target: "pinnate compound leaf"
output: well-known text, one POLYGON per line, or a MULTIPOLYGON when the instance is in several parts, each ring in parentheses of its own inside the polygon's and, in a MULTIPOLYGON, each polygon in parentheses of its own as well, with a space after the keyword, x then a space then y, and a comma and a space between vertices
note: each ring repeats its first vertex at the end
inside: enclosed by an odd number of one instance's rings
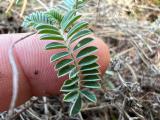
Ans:
POLYGON ((69 38, 74 34, 83 28, 85 28, 89 25, 88 24, 87 22, 82 22, 75 24, 70 30, 68 33, 67 38, 69 38))
POLYGON ((82 90, 81 93, 85 98, 92 102, 96 103, 97 101, 96 95, 93 93, 86 90, 82 90))
POLYGON ((81 109, 82 105, 82 99, 80 93, 79 94, 77 98, 74 102, 72 106, 70 111, 70 115, 73 116, 79 113, 81 109))
POLYGON ((46 16, 45 12, 33 12, 35 13, 31 13, 29 16, 25 17, 25 18, 22 25, 24 27, 31 27, 36 28, 37 25, 42 24, 50 24, 51 25, 55 22, 53 20, 49 19, 47 15, 46 16))
POLYGON ((58 71, 58 77, 61 77, 69 73, 75 66, 73 65, 68 65, 62 68, 58 71))
POLYGON ((74 91, 72 91, 66 94, 63 99, 65 102, 72 102, 79 96, 79 92, 76 90, 74 91))
POLYGON ((94 40, 93 38, 85 38, 80 41, 78 43, 74 48, 73 51, 74 49, 74 51, 79 49, 83 47, 88 44, 94 40))
POLYGON ((87 75, 89 76, 85 76, 82 81, 97 81, 101 80, 99 76, 97 75, 87 75))
POLYGON ((66 59, 62 60, 55 65, 55 69, 57 69, 57 70, 66 66, 70 64, 73 60, 71 59, 66 59))
POLYGON ((90 70, 97 69, 99 68, 99 65, 96 63, 94 63, 89 65, 83 66, 79 69, 82 71, 90 70))
POLYGON ((69 55, 69 53, 67 52, 61 52, 56 54, 55 54, 51 56, 51 62, 54 62, 64 57, 69 55))
POLYGON ((92 31, 88 29, 83 29, 85 30, 81 30, 74 35, 73 36, 70 41, 72 42, 70 43, 72 43, 78 39, 87 35, 91 34, 92 32, 92 31))
POLYGON ((46 51, 47 50, 54 49, 66 48, 67 47, 63 44, 58 42, 52 42, 48 44, 45 46, 46 51))
POLYGON ((80 60, 79 63, 80 66, 84 66, 92 64, 96 62, 98 58, 96 57, 98 56, 93 55, 89 55, 91 56, 88 56, 80 60))
POLYGON ((97 47, 91 46, 89 47, 87 47, 82 50, 77 54, 76 58, 81 58, 89 55, 97 51, 97 47))
MULTIPOLYGON (((58 71, 58 76, 60 77, 69 74, 69 80, 66 80, 61 88, 61 91, 65 92, 64 101, 71 102, 73 103, 70 111, 70 115, 74 115, 80 112, 82 105, 82 100, 81 96, 83 95, 86 99, 92 101, 92 102, 96 102, 96 95, 91 92, 84 90, 80 91, 81 87, 92 88, 100 88, 100 84, 96 82, 99 80, 99 76, 95 74, 99 74, 98 68, 99 68, 98 64, 96 64, 98 58, 94 55, 90 55, 95 52, 96 52, 97 48, 93 46, 89 47, 87 47, 83 49, 78 53, 76 57, 79 58, 83 58, 77 63, 79 64, 78 69, 73 64, 73 60, 71 59, 63 59, 70 54, 69 53, 64 51, 59 53, 57 53, 51 56, 51 61, 54 62, 59 60, 62 59, 61 61, 57 63, 55 67, 58 71), (83 78, 80 87, 79 86, 79 82, 78 82, 80 79, 78 75, 80 73, 81 73, 83 78), (80 70, 79 72, 79 68, 80 66, 80 70)), ((67 2, 66 6, 72 6, 72 8, 77 7, 77 8, 71 10, 64 16, 58 11, 52 10, 54 11, 48 11, 43 13, 32 15, 26 22, 26 26, 31 26, 37 29, 40 35, 41 33, 40 39, 43 40, 62 40, 63 42, 64 38, 62 34, 61 36, 61 32, 63 32, 68 36, 66 36, 71 44, 72 43, 80 38, 84 37, 92 33, 91 30, 87 29, 89 23, 83 22, 76 23, 81 16, 82 15, 76 15, 76 11, 75 9, 79 8, 77 4, 77 6, 73 6, 73 2, 70 1, 72 0, 64 0, 67 2), (57 22, 59 23, 57 27, 52 25, 57 23, 57 22), (58 27, 62 28, 60 31, 58 27)), ((89 37, 81 40, 78 43, 74 48, 74 51, 84 47, 85 46, 90 43, 94 39, 89 37)), ((60 42, 53 42, 46 45, 46 50, 54 49, 67 48, 65 47, 67 46, 60 42)), ((78 0, 79 5, 82 2, 78 0)))
POLYGON ((92 81, 86 81, 88 82, 84 82, 82 86, 88 88, 98 89, 101 88, 100 82, 99 84, 97 81, 90 82, 92 81))

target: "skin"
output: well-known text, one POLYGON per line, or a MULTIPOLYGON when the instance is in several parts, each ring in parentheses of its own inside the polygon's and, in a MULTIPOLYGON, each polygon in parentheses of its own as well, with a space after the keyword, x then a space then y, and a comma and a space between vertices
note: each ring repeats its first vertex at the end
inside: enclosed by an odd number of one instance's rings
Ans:
MULTIPOLYGON (((14 53, 19 70, 20 77, 19 82, 19 91, 16 106, 23 104, 33 96, 45 96, 56 95, 60 94, 60 89, 65 79, 67 79, 67 76, 60 78, 57 77, 57 73, 54 69, 54 64, 56 63, 50 63, 50 57, 51 55, 56 53, 56 52, 64 50, 65 49, 57 50, 52 50, 46 51, 44 48, 46 44, 52 42, 50 41, 41 41, 39 40, 39 36, 37 34, 31 36, 24 40, 18 43, 14 49, 14 53)), ((6 35, 0 35, 0 112, 2 112, 6 110, 8 110, 10 103, 12 95, 12 72, 8 57, 8 50, 12 43, 16 41, 22 37, 26 36, 28 34, 10 34, 6 35)), ((110 58, 109 54, 109 50, 107 46, 102 40, 98 38, 93 35, 89 36, 95 38, 95 41, 89 44, 89 45, 98 47, 98 51, 95 53, 99 58, 98 62, 100 66, 100 70, 102 74, 103 75, 106 70, 109 63, 110 58)))

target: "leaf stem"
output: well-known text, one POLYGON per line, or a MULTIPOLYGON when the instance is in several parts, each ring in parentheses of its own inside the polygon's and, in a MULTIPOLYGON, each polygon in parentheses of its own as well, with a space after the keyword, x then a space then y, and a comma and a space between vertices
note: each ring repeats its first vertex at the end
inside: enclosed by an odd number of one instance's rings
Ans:
POLYGON ((65 43, 68 51, 70 55, 73 60, 74 64, 76 68, 76 70, 78 73, 77 77, 78 75, 79 78, 78 85, 79 91, 81 87, 80 79, 81 80, 80 72, 78 71, 80 71, 78 65, 77 60, 76 62, 76 58, 75 58, 70 45, 70 42, 67 42, 67 38, 64 32, 64 31, 61 30, 61 35, 63 36, 64 40, 65 43))

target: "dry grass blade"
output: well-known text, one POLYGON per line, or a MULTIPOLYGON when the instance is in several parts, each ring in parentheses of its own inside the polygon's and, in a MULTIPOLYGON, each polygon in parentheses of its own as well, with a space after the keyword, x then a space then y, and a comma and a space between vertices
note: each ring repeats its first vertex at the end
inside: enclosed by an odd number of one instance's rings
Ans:
POLYGON ((18 66, 16 62, 16 60, 14 56, 14 48, 16 44, 22 41, 26 38, 36 33, 29 33, 31 34, 24 36, 26 37, 21 38, 13 43, 9 49, 9 61, 11 65, 12 69, 13 81, 12 79, 13 83, 13 89, 12 98, 9 111, 8 112, 8 118, 6 119, 10 119, 12 117, 14 110, 14 108, 16 103, 18 92, 18 90, 19 86, 18 88, 19 78, 19 70, 18 66))

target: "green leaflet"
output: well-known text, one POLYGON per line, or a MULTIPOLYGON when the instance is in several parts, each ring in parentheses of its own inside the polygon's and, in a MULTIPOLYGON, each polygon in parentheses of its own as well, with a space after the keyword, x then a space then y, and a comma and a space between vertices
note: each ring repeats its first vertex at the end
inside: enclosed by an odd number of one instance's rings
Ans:
POLYGON ((51 56, 51 62, 54 62, 64 57, 69 55, 69 53, 67 52, 61 52, 56 54, 55 54, 51 56))
POLYGON ((63 24, 62 27, 62 28, 65 32, 66 28, 67 30, 68 28, 69 27, 77 20, 82 16, 80 15, 76 15, 78 16, 74 16, 63 24))
POLYGON ((49 19, 47 15, 43 12, 35 12, 26 17, 25 18, 22 24, 23 27, 30 27, 30 26, 34 28, 36 28, 37 25, 42 24, 49 24, 50 25, 54 23, 54 21, 49 19))
POLYGON ((80 78, 77 77, 67 80, 66 79, 63 85, 64 86, 71 86, 77 83, 79 79, 80 78))
POLYGON ((74 35, 73 36, 70 41, 72 42, 70 43, 72 43, 78 39, 87 35, 91 34, 92 32, 92 31, 88 29, 83 29, 85 30, 81 30, 74 35))
POLYGON ((53 34, 60 35, 59 31, 58 31, 51 29, 41 29, 37 32, 40 34, 53 34))
POLYGON ((76 11, 80 9, 82 10, 83 7, 87 7, 84 5, 86 4, 88 0, 78 0, 76 5, 76 1, 74 0, 63 0, 60 5, 57 6, 58 8, 64 12, 67 12, 72 10, 76 10, 76 11))
POLYGON ((21 0, 16 0, 16 5, 18 5, 19 4, 21 0))
POLYGON ((57 31, 59 31, 57 28, 52 25, 48 24, 39 24, 36 26, 36 30, 47 29, 51 29, 57 31))
POLYGON ((79 96, 79 92, 76 90, 74 91, 72 91, 65 95, 63 100, 66 102, 72 102, 79 96))
POLYGON ((48 44, 45 46, 46 51, 47 50, 54 49, 66 48, 66 46, 64 44, 56 42, 52 42, 48 44))
POLYGON ((58 71, 58 77, 61 77, 69 73, 75 66, 73 65, 68 65, 62 68, 58 71))
POLYGON ((97 75, 87 75, 89 76, 85 76, 82 81, 97 81, 101 80, 99 76, 97 75))
POLYGON ((62 1, 62 2, 58 7, 60 8, 65 12, 72 10, 74 5, 75 5, 75 0, 66 0, 62 1))
POLYGON ((93 38, 85 38, 80 41, 78 43, 74 48, 73 51, 74 49, 74 51, 79 49, 85 46, 94 40, 93 38))
POLYGON ((73 5, 74 3, 75 5, 75 0, 66 0, 62 2, 66 4, 64 5, 67 5, 69 7, 73 5))
POLYGON ((59 62, 55 65, 55 69, 57 69, 57 70, 66 66, 70 64, 73 60, 71 59, 65 59, 59 62))
POLYGON ((88 88, 97 89, 101 88, 100 82, 99 84, 97 81, 94 81, 90 82, 92 81, 88 81, 82 84, 84 85, 81 86, 88 88))
POLYGON ((40 37, 41 40, 64 40, 64 39, 61 35, 57 35, 47 34, 42 34, 40 37))
POLYGON ((75 66, 74 70, 73 68, 69 75, 70 80, 71 79, 76 77, 79 73, 79 70, 78 72, 75 66))
POLYGON ((67 12, 73 10, 75 5, 75 0, 63 0, 61 4, 61 7, 65 8, 64 9, 63 13, 64 12, 67 12))
POLYGON ((49 11, 48 10, 46 14, 47 14, 49 18, 57 21, 58 21, 60 24, 63 18, 63 14, 62 16, 61 12, 57 11, 59 10, 53 9, 49 11))
POLYGON ((62 86, 60 91, 65 92, 70 92, 76 90, 78 90, 78 86, 75 84, 71 86, 62 86))
POLYGON ((88 24, 87 22, 82 22, 75 24, 69 31, 67 37, 68 38, 69 38, 74 34, 80 30, 80 29, 85 28, 89 25, 88 24))
POLYGON ((79 94, 77 98, 74 102, 71 108, 70 113, 71 116, 78 114, 80 112, 82 105, 82 101, 80 93, 79 94))
POLYGON ((97 47, 91 46, 89 47, 87 47, 82 50, 77 54, 76 58, 81 58, 89 55, 97 51, 97 47))
POLYGON ((89 65, 96 62, 98 58, 96 57, 98 56, 93 55, 89 55, 91 56, 88 56, 80 60, 79 63, 80 66, 84 66, 89 65))
POLYGON ((96 69, 92 69, 94 70, 90 70, 82 71, 83 76, 84 75, 91 75, 96 74, 100 74, 98 70, 96 69))
POLYGON ((63 29, 63 27, 66 22, 67 21, 71 19, 75 14, 75 11, 71 11, 67 13, 63 18, 61 22, 61 25, 60 25, 63 29))
POLYGON ((85 98, 92 102, 96 103, 97 101, 96 95, 93 93, 86 90, 82 90, 81 93, 85 98))
POLYGON ((83 66, 79 69, 82 71, 90 70, 97 69, 99 68, 99 65, 96 63, 94 63, 89 65, 83 66))

